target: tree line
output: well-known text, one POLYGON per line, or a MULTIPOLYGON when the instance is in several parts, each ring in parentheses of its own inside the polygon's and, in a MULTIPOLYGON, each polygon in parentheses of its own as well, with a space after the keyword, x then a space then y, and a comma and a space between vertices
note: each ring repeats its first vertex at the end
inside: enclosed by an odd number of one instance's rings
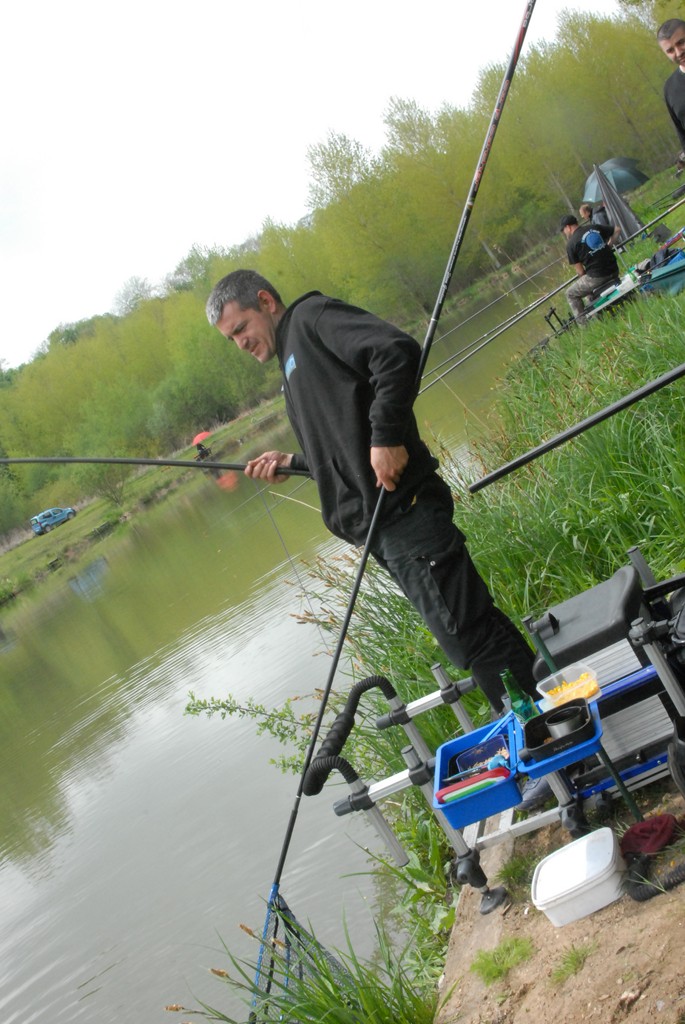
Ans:
MULTIPOLYGON (((158 457, 189 443, 195 432, 231 419, 280 388, 277 366, 260 367, 223 340, 206 322, 203 303, 215 280, 237 267, 252 266, 274 282, 287 302, 313 287, 364 306, 412 331, 431 312, 503 76, 503 65, 491 65, 481 71, 469 104, 428 113, 410 99, 392 99, 385 115, 386 140, 377 154, 345 135, 333 134, 310 149, 310 215, 293 226, 266 221, 258 237, 227 248, 194 247, 158 288, 132 278, 121 292, 117 311, 55 328, 37 355, 20 369, 0 371, 0 456, 101 455, 158 457)), ((593 165, 614 156, 634 157, 648 176, 673 163, 677 142, 664 106, 661 88, 670 71, 655 41, 655 27, 664 15, 661 4, 624 0, 621 16, 613 19, 568 12, 560 20, 557 40, 532 47, 520 63, 464 243, 452 291, 468 288, 499 265, 520 259, 556 231, 560 213, 576 211, 593 165)), ((0 467, 0 535, 22 524, 41 507, 79 500, 93 492, 94 475, 59 466, 0 467)))

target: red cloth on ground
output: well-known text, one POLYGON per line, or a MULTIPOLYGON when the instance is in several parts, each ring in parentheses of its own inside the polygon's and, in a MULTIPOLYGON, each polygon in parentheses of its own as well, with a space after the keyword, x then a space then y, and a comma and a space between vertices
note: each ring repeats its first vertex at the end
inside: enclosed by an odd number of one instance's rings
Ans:
POLYGON ((631 825, 624 834, 620 842, 620 848, 622 855, 638 853, 654 854, 669 844, 673 837, 676 827, 676 818, 671 814, 662 814, 631 825))

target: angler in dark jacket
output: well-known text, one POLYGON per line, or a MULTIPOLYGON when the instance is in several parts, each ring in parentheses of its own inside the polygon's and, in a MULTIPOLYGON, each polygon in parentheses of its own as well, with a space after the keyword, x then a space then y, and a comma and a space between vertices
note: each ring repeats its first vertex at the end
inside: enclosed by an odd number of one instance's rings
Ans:
POLYGON ((293 468, 306 468, 318 485, 324 522, 332 533, 356 545, 364 545, 378 497, 377 479, 369 457, 372 448, 407 448, 407 464, 397 468, 384 504, 384 519, 410 503, 420 484, 435 473, 438 463, 419 436, 412 408, 415 395, 415 382, 420 352, 414 339, 366 311, 311 291, 289 306, 276 327, 276 353, 283 373, 286 410, 304 454, 293 456, 293 468))
POLYGON ((279 468, 307 469, 317 485, 324 521, 332 533, 358 546, 365 543, 381 486, 387 492, 371 544, 371 554, 386 568, 418 611, 449 658, 460 668, 469 668, 496 712, 502 712, 502 669, 509 667, 527 692, 536 693, 532 676, 533 652, 519 631, 497 607, 468 554, 464 538, 453 522, 453 502, 449 488, 435 472, 438 464, 419 435, 413 411, 420 347, 413 338, 367 311, 311 291, 286 308, 274 287, 254 271, 238 270, 219 281, 206 303, 208 319, 221 333, 263 363, 277 356, 282 373, 287 412, 303 453, 267 452, 247 463, 246 475, 273 483, 286 479, 279 468))

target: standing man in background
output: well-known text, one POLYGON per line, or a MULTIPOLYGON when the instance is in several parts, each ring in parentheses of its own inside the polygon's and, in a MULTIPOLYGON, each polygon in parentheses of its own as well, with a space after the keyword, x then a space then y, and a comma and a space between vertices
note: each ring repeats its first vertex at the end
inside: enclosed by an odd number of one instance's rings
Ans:
POLYGON ((667 109, 676 130, 680 145, 680 151, 676 161, 679 167, 685 164, 685 21, 678 19, 670 19, 662 24, 657 32, 657 39, 663 52, 677 66, 664 85, 664 97, 667 109))
POLYGON ((316 483, 325 525, 335 535, 358 547, 365 544, 381 487, 385 489, 384 503, 369 548, 414 606, 449 659, 461 669, 469 669, 497 716, 503 712, 504 687, 499 674, 509 667, 526 693, 536 696, 532 668, 535 655, 523 635, 496 605, 471 559, 463 535, 453 522, 454 507, 450 489, 436 472, 438 463, 420 437, 413 411, 421 349, 411 336, 367 311, 312 290, 286 307, 274 286, 254 270, 237 270, 218 281, 207 301, 207 319, 228 339, 263 364, 276 357, 281 368, 287 415, 301 447, 301 453, 267 452, 247 462, 246 475, 272 483, 284 481, 283 468, 306 469, 316 483))
POLYGON ((580 224, 585 225, 591 222, 593 218, 593 208, 591 204, 583 202, 579 208, 580 224))

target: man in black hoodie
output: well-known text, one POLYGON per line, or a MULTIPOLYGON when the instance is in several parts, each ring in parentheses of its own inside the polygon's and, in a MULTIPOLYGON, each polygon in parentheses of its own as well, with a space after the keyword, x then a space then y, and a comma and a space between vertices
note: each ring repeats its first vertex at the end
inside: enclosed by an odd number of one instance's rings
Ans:
POLYGON ((677 66, 664 85, 664 98, 668 112, 676 131, 681 149, 677 161, 679 168, 685 161, 685 21, 675 18, 664 22, 657 31, 657 40, 663 53, 677 66))
POLYGON ((469 669, 497 714, 501 713, 504 690, 499 673, 509 667, 524 689, 535 696, 532 668, 534 653, 520 632, 497 607, 470 558, 463 535, 453 523, 453 502, 448 485, 436 474, 438 464, 419 435, 413 412, 420 347, 412 337, 368 312, 317 292, 308 292, 286 308, 274 286, 254 271, 239 269, 218 282, 207 301, 207 318, 226 337, 264 364, 276 356, 282 372, 287 414, 303 453, 267 452, 247 463, 246 475, 272 483, 286 480, 279 468, 306 469, 317 484, 324 522, 332 533, 359 547, 365 543, 381 486, 387 491, 371 545, 371 554, 391 575, 420 614, 449 659, 460 668, 469 669))

